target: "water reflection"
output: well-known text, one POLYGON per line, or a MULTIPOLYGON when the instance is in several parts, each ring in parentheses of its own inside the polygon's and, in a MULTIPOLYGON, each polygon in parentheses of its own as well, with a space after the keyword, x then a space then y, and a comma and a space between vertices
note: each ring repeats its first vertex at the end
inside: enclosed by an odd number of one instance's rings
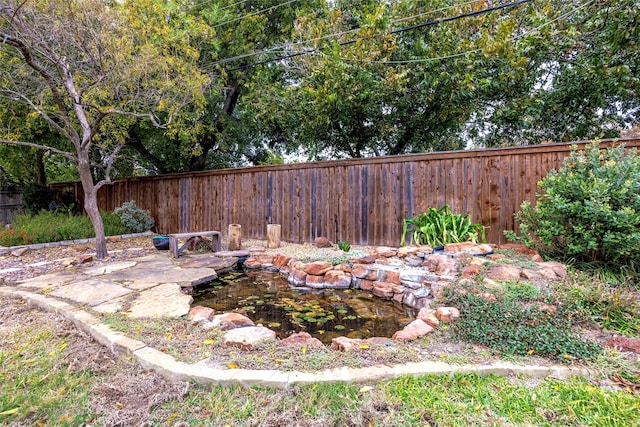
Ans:
POLYGON ((320 290, 305 288, 292 288, 281 275, 261 272, 251 272, 246 275, 240 275, 233 273, 218 280, 205 287, 199 287, 193 292, 194 305, 201 305, 213 308, 218 313, 229 311, 237 311, 252 319, 257 324, 262 324, 275 331, 281 339, 295 332, 306 331, 327 345, 334 337, 347 336, 351 338, 390 337, 398 330, 415 318, 416 311, 397 302, 378 298, 368 292, 356 290, 320 290))

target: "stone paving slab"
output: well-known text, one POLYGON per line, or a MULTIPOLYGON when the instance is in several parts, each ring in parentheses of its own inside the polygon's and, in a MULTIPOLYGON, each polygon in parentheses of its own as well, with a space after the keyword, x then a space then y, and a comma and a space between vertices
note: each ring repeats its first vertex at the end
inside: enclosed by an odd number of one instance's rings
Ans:
POLYGON ((32 288, 44 291, 59 287, 77 281, 79 277, 78 274, 70 271, 61 272, 43 275, 28 279, 18 282, 18 286, 22 288, 32 288))
POLYGON ((95 306, 132 292, 132 290, 126 288, 121 285, 111 281, 95 279, 88 279, 59 287, 49 294, 53 296, 64 298, 71 300, 82 305, 95 306))
POLYGON ((189 295, 184 294, 180 285, 176 283, 165 283, 141 292, 137 298, 133 300, 127 313, 129 318, 153 317, 160 317, 177 318, 188 314, 193 298, 189 295))

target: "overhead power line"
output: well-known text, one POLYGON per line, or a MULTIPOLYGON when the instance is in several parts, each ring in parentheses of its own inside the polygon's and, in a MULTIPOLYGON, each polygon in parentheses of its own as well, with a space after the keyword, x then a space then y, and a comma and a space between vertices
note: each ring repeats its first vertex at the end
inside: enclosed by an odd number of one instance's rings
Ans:
MULTIPOLYGON (((534 1, 535 0, 521 0, 517 1, 462 14, 429 21, 419 24, 390 31, 389 34, 397 34, 418 29, 430 27, 444 23, 485 14, 495 11, 515 7, 534 1)), ((309 49, 309 50, 298 52, 260 61, 234 68, 227 71, 236 71, 254 67, 268 63, 292 58, 303 55, 316 53, 316 49, 309 49)), ((337 43, 341 46, 344 46, 353 44, 360 40, 358 38, 337 43)))

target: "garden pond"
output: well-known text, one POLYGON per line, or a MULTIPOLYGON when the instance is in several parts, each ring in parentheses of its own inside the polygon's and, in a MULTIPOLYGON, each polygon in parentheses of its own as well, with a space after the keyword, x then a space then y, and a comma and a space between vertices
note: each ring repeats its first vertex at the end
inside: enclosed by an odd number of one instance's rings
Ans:
POLYGON ((369 292, 351 289, 317 289, 291 287, 286 279, 277 273, 255 272, 231 273, 193 291, 193 304, 213 308, 216 313, 234 311, 244 314, 257 324, 261 324, 275 331, 279 338, 285 338, 293 333, 305 331, 326 344, 330 344, 332 339, 341 336, 353 338, 389 337, 416 318, 416 310, 395 301, 378 298, 369 292))

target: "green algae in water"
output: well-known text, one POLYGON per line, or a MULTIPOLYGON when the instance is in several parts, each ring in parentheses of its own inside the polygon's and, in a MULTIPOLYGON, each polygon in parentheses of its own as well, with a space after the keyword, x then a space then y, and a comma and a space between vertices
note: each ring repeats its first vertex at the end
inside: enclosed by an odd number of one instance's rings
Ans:
POLYGON ((390 337, 409 322, 415 318, 415 310, 394 301, 373 297, 369 292, 357 290, 313 290, 306 288, 292 288, 281 275, 262 272, 251 272, 246 275, 229 280, 212 282, 208 286, 196 288, 193 294, 194 304, 213 308, 216 313, 234 311, 242 313, 253 320, 257 324, 262 324, 275 331, 279 338, 285 338, 295 332, 305 331, 328 345, 334 337, 347 336, 351 338, 390 337))

